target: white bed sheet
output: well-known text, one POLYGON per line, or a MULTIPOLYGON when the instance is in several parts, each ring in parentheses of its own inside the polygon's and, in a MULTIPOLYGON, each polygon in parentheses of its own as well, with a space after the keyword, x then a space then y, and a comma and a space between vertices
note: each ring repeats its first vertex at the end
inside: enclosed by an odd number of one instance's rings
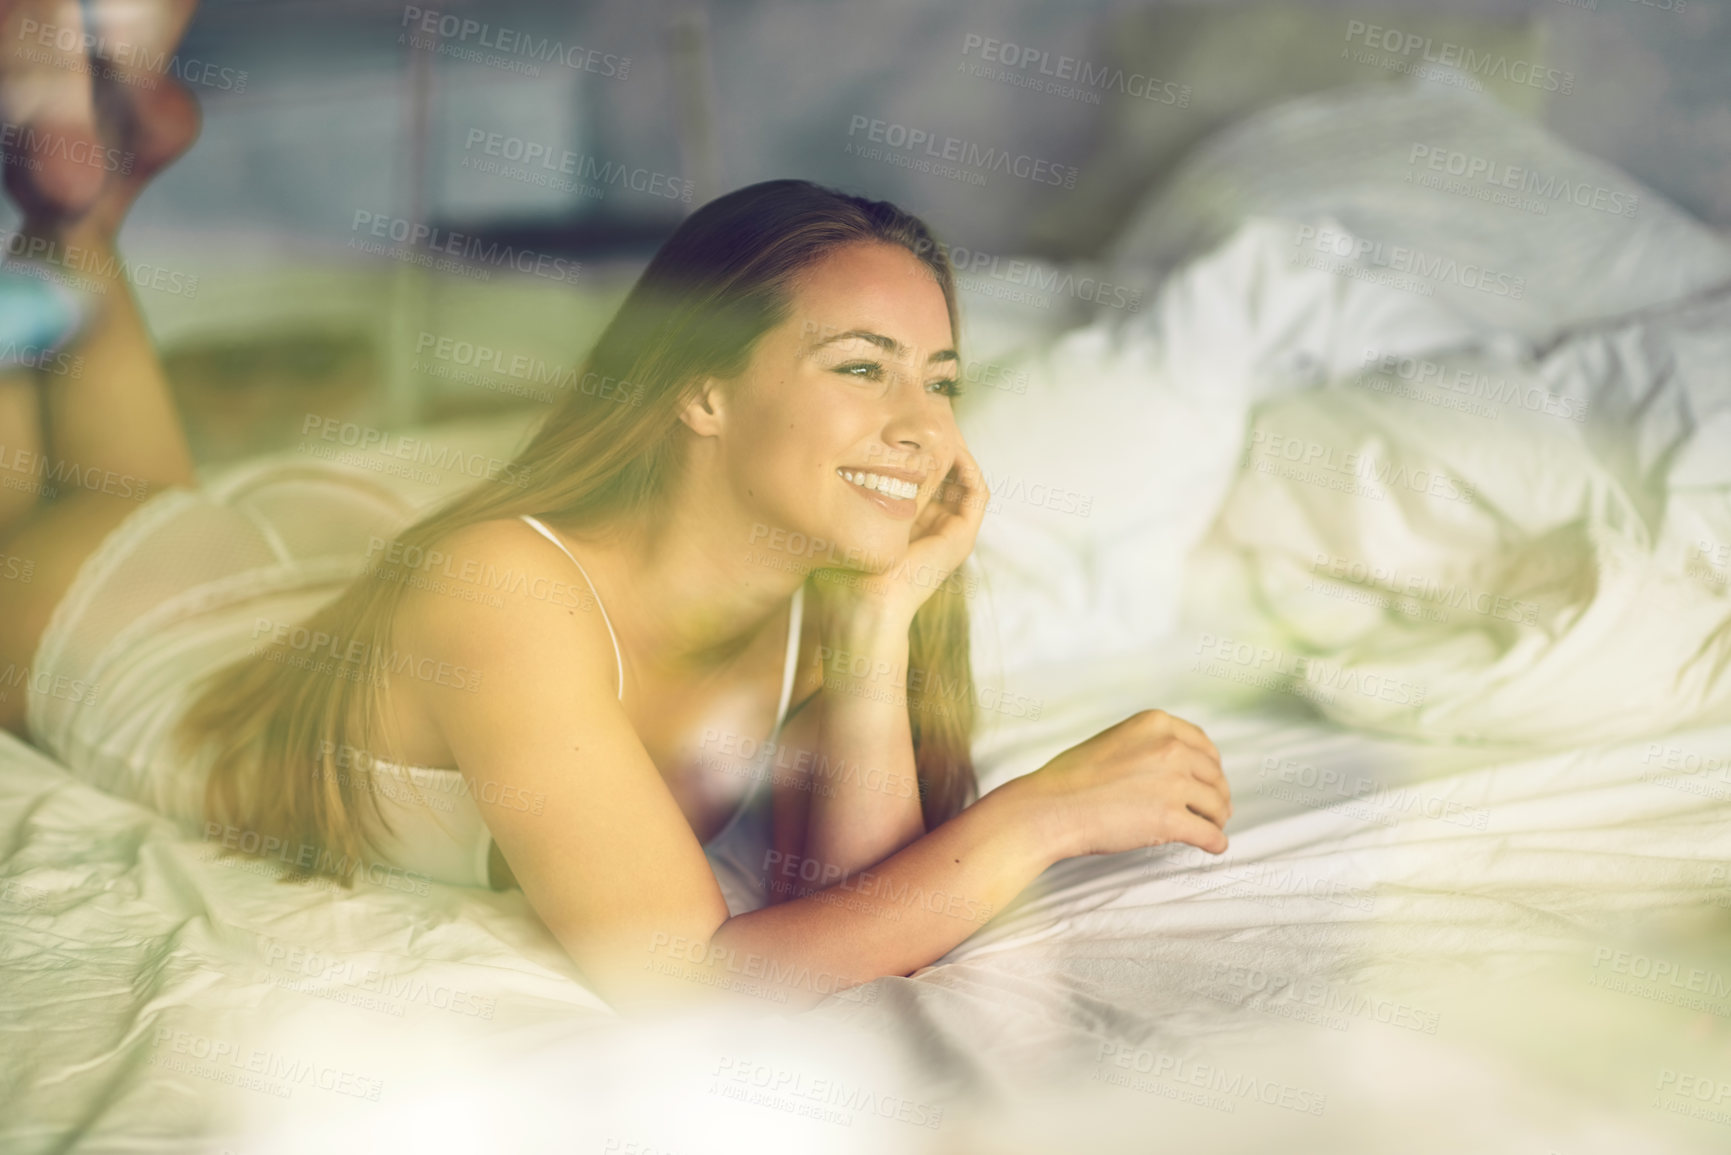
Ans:
POLYGON ((100 794, 17 741, 0 740, 0 986, 7 1008, 0 1072, 8 1103, 0 1146, 15 1151, 183 1149, 192 1134, 234 1151, 389 1150, 406 1133, 420 1150, 606 1150, 610 1138, 659 1150, 951 1151, 1056 1149, 1033 1141, 1058 1116, 1095 1121, 1097 1150, 1136 1151, 1149 1133, 1211 1133, 1230 1143, 1307 1135, 1368 1152, 1400 1136, 1399 1102, 1434 1113, 1501 1066, 1518 1082, 1469 1118, 1437 1118, 1422 1150, 1456 1150, 1481 1127, 1574 1142, 1569 1150, 1709 1150, 1714 1126, 1653 1111, 1651 1081, 1661 1069, 1712 1070, 1704 1055, 1726 1043, 1731 988, 1692 1011, 1593 986, 1625 950, 1730 977, 1731 785, 1724 770, 1667 769, 1671 751, 1731 751, 1731 726, 1540 756, 1370 738, 1307 719, 1296 699, 1271 691, 1246 704, 1173 651, 1164 662, 1053 671, 1069 690, 1039 726, 989 755, 993 763, 1021 767, 1155 701, 1205 725, 1223 749, 1238 805, 1231 850, 1221 861, 1184 847, 1059 863, 1008 911, 933 966, 794 1016, 697 1015, 647 1026, 620 1021, 592 997, 519 895, 437 888, 427 897, 363 885, 353 896, 278 884, 215 856, 151 812, 100 794), (1567 1028, 1603 1047, 1597 1025, 1619 1023, 1619 1061, 1584 1077, 1565 1048, 1529 1045, 1567 1028), (1639 937, 1637 920, 1707 918, 1709 934, 1666 948, 1639 937), (741 1102, 715 1090, 741 1071, 783 1081, 781 1104, 741 1102), (1548 997, 1487 1013, 1523 981, 1548 997), (849 1121, 799 1116, 794 1108, 827 1103, 849 1121), (901 1113, 884 1118, 858 1105, 866 1093, 901 1113), (1131 1088, 1093 1081, 1092 1072, 1143 1080, 1131 1088), (227 1083, 254 1066, 266 1089, 227 1083))

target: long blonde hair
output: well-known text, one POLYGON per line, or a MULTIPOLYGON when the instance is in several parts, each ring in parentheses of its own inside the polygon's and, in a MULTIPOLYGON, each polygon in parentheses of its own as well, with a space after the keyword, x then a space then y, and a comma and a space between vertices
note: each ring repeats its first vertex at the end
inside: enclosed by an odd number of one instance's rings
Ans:
MULTIPOLYGON (((468 525, 528 513, 588 526, 656 516, 667 496, 664 479, 677 475, 681 454, 675 427, 703 377, 731 379, 743 371, 760 336, 790 316, 792 280, 837 246, 871 240, 906 247, 932 272, 943 292, 954 337, 960 332, 953 270, 923 222, 888 202, 869 200, 801 180, 776 180, 748 186, 707 203, 683 221, 653 257, 586 359, 576 380, 610 383, 608 388, 573 389, 551 409, 509 469, 460 493, 400 531, 389 556, 423 557, 447 536, 468 525)), ((380 735, 393 620, 412 566, 366 571, 301 625, 308 631, 361 644, 355 668, 341 677, 294 663, 289 641, 277 641, 219 670, 202 683, 174 733, 185 749, 210 756, 204 803, 207 820, 249 832, 234 849, 257 854, 256 846, 312 850, 282 856, 292 880, 329 874, 348 887, 365 851, 363 820, 390 828, 364 772, 350 776, 344 751, 373 749, 380 735)), ((928 829, 954 816, 978 794, 970 748, 974 709, 967 606, 959 582, 943 582, 914 617, 910 631, 908 699, 919 788, 928 829)))

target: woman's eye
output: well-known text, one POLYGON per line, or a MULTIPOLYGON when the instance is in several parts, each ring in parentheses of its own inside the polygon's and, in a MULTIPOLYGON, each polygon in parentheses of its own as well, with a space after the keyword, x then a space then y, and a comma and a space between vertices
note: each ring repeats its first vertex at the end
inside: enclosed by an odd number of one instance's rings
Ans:
POLYGON ((882 376, 882 366, 874 362, 857 362, 838 366, 836 371, 842 374, 868 380, 879 380, 882 376))
MULTIPOLYGON (((878 362, 855 362, 837 366, 835 371, 841 374, 863 380, 882 381, 884 377, 884 367, 878 362)), ((950 397, 956 397, 962 393, 962 387, 958 378, 943 378, 928 383, 928 389, 950 397)))

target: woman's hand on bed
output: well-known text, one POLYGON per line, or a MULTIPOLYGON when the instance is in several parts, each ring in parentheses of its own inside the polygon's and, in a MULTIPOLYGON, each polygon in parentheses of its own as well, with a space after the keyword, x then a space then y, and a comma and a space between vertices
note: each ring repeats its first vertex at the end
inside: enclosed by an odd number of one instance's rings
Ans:
POLYGON ((1229 844, 1223 828, 1232 813, 1230 793, 1217 749, 1199 727, 1157 709, 1140 712, 1058 755, 1038 770, 1006 785, 1021 788, 1039 799, 1048 841, 1060 857, 1117 853, 1176 841, 1187 843, 1213 854, 1223 853, 1229 844))

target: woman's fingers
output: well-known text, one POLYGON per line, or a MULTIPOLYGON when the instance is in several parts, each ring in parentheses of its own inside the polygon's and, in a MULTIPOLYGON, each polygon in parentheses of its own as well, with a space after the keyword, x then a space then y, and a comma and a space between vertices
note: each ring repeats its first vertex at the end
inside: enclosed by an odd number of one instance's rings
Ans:
POLYGON ((1184 801, 1188 809, 1206 818, 1222 829, 1230 817, 1230 806, 1228 800, 1222 791, 1205 783, 1193 780, 1185 794, 1184 801))
POLYGON ((1165 730, 1194 753, 1195 757, 1187 761, 1191 772, 1198 781, 1219 789, 1228 800, 1228 812, 1230 812, 1230 786, 1224 773, 1218 749, 1200 728, 1185 720, 1160 711, 1165 730))
POLYGON ((1218 824, 1196 814, 1185 811, 1173 815, 1170 824, 1170 840, 1187 843, 1214 854, 1223 853, 1228 847, 1228 838, 1218 824))
POLYGON ((1158 709, 1148 709, 1131 716, 1112 729, 1125 728, 1132 741, 1154 749, 1171 743, 1194 756, 1184 760, 1184 764, 1198 780, 1218 786, 1229 793, 1229 788, 1216 747, 1198 727, 1189 722, 1158 709))
POLYGON ((957 455, 951 467, 955 480, 952 486, 955 496, 955 506, 959 515, 976 528, 982 522, 990 495, 982 471, 966 445, 958 442, 957 455))
POLYGON ((945 481, 949 491, 947 507, 951 512, 951 519, 944 527, 945 531, 953 533, 961 550, 961 555, 954 559, 957 565, 972 547, 984 518, 989 497, 982 471, 965 446, 959 444, 957 455, 952 464, 951 473, 952 480, 945 481))
POLYGON ((1221 759, 1218 749, 1201 728, 1186 720, 1172 715, 1166 715, 1175 734, 1188 743, 1205 750, 1218 765, 1221 759))
POLYGON ((1197 786, 1211 792, 1219 798, 1224 811, 1224 818, 1230 818, 1232 811, 1230 787, 1222 771, 1208 756, 1200 751, 1195 751, 1190 767, 1193 779, 1197 786))
POLYGON ((985 487, 979 468, 965 448, 961 446, 950 470, 915 524, 910 544, 917 557, 944 578, 959 568, 973 547, 985 509, 985 487))
POLYGON ((1220 763, 1206 751, 1193 745, 1185 744, 1194 752, 1195 758, 1189 763, 1192 774, 1201 782, 1216 787, 1229 794, 1230 787, 1220 763))

